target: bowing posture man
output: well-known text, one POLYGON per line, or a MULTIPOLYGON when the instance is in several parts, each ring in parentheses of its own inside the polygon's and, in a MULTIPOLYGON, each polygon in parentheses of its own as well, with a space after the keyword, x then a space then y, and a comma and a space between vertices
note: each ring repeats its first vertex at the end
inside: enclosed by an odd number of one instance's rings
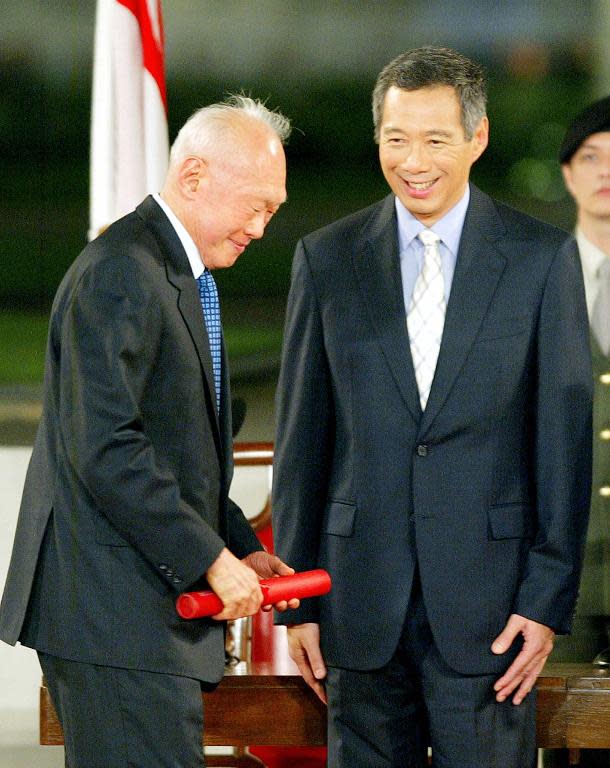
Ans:
POLYGON ((224 663, 223 620, 255 613, 263 600, 257 577, 293 572, 278 559, 263 553, 242 512, 227 498, 232 474, 230 391, 213 270, 232 266, 253 238, 261 238, 268 222, 285 200, 285 159, 282 143, 290 130, 287 119, 250 99, 237 97, 198 111, 182 128, 172 148, 166 186, 84 248, 66 275, 54 300, 47 348, 43 412, 25 484, 10 568, 0 610, 0 638, 36 649, 65 734, 66 765, 72 768, 200 768, 203 764, 201 686, 213 687, 222 677, 224 663), (211 620, 181 621, 173 607, 178 592, 207 584, 221 597, 225 609, 211 620))

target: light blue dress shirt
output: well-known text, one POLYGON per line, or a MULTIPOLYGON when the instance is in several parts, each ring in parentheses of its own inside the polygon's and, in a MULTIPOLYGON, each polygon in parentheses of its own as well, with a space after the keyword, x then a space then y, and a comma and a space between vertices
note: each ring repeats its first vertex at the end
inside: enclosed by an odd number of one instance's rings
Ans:
MULTIPOLYGON (((407 315, 416 281, 423 266, 424 246, 417 236, 426 227, 407 210, 397 197, 395 201, 397 215, 400 262, 405 310, 407 315)), ((460 241, 465 218, 470 198, 469 185, 463 196, 449 212, 429 228, 442 239, 439 244, 444 282, 445 298, 448 303, 450 294, 460 241)))

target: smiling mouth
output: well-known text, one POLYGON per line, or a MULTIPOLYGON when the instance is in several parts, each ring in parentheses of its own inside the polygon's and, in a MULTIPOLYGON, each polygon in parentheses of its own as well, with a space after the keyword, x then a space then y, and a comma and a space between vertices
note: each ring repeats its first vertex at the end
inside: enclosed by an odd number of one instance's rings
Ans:
POLYGON ((433 186, 436 181, 437 180, 433 180, 425 182, 416 182, 412 181, 404 180, 408 187, 416 191, 421 192, 425 191, 433 186))

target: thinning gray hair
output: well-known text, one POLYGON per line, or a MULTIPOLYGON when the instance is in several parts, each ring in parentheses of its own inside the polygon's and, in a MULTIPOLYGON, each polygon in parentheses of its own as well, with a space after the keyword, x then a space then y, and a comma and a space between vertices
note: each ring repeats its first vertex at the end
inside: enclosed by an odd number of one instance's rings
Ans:
POLYGON ((372 96, 372 104, 375 142, 379 143, 380 131, 385 99, 388 89, 393 86, 409 91, 440 86, 449 86, 454 88, 461 107, 461 120, 466 140, 471 140, 478 125, 486 113, 486 104, 487 96, 484 72, 481 66, 459 53, 448 48, 432 46, 426 46, 403 53, 390 62, 379 74, 372 96))
POLYGON ((190 155, 199 155, 213 145, 217 146, 234 127, 236 117, 248 117, 263 123, 275 132, 283 145, 291 134, 290 120, 278 111, 267 108, 264 102, 241 94, 230 94, 225 101, 206 106, 196 111, 181 128, 171 148, 170 155, 170 165, 174 165, 190 155))

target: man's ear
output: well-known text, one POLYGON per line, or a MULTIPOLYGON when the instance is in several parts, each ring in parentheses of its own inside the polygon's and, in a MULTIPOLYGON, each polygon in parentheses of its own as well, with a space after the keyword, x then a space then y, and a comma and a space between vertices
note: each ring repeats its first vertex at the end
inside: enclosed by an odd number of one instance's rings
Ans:
POLYGON ((179 169, 178 176, 178 181, 182 194, 190 200, 197 192, 207 172, 207 164, 202 158, 194 156, 188 156, 182 163, 179 169))
POLYGON ((473 163, 483 154, 488 145, 489 137, 489 121, 486 116, 482 118, 473 135, 473 163))
POLYGON ((574 196, 572 188, 572 171, 571 167, 569 163, 561 163, 561 169, 564 180, 565 185, 569 193, 574 196))

